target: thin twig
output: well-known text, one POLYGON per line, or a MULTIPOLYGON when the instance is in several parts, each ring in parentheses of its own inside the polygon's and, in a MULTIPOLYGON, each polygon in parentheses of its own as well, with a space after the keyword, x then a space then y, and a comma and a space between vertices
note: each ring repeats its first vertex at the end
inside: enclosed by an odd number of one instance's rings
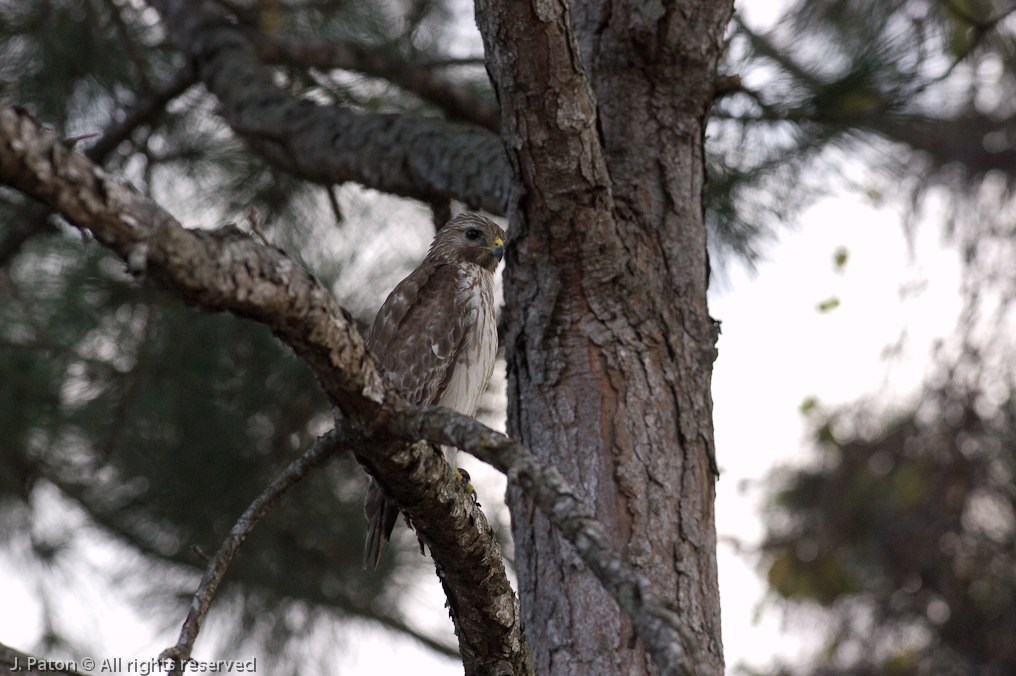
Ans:
POLYGON ((174 665, 172 673, 176 676, 182 673, 183 665, 190 660, 192 649, 215 594, 236 552, 254 527, 283 496, 313 468, 319 465, 336 453, 340 448, 341 433, 335 429, 318 438, 302 456, 294 461, 257 497, 239 518, 216 553, 211 559, 194 596, 177 644, 163 651, 158 660, 173 660, 174 665))
MULTIPOLYGON (((367 434, 352 434, 358 461, 379 471, 409 515, 446 565, 442 582, 458 593, 463 607, 452 606, 454 616, 470 613, 470 623, 456 622, 467 673, 491 673, 491 667, 529 666, 528 645, 521 630, 519 605, 504 575, 499 550, 485 519, 462 489, 443 457, 428 444, 405 445, 400 439, 424 439, 460 447, 501 469, 558 525, 632 621, 664 675, 691 674, 690 662, 696 655, 695 642, 675 611, 651 592, 649 581, 633 572, 613 546, 604 528, 553 468, 516 443, 473 420, 444 408, 410 408, 381 374, 349 317, 321 284, 279 250, 265 247, 234 228, 217 231, 186 230, 152 201, 111 178, 65 146, 23 111, 0 106, 0 180, 59 209, 68 219, 127 260, 138 256, 147 262, 147 276, 171 293, 205 309, 225 310, 266 324, 310 365, 330 400, 367 434), (468 543, 456 536, 470 531, 468 543), (472 583, 482 573, 483 584, 472 583)), ((203 579, 177 645, 163 653, 163 657, 186 659, 228 562, 250 528, 286 489, 329 452, 317 444, 295 463, 241 516, 203 579)))
POLYGON ((73 148, 80 141, 98 137, 100 134, 96 132, 92 133, 89 133, 63 139, 63 143, 67 146, 73 148))
POLYGON ((779 50, 770 40, 768 35, 763 35, 753 30, 745 24, 739 15, 735 14, 731 19, 740 31, 744 33, 756 52, 774 61, 804 84, 811 91, 819 91, 825 84, 817 76, 795 61, 788 55, 779 50))
POLYGON ((173 77, 155 92, 142 100, 127 112, 123 120, 108 127, 96 143, 83 152, 94 162, 102 164, 107 155, 131 135, 136 128, 151 121, 162 112, 168 103, 182 94, 198 81, 192 67, 188 66, 178 71, 173 77))
MULTIPOLYGON (((198 81, 192 68, 188 66, 179 71, 157 91, 142 100, 127 112, 123 120, 107 127, 95 143, 83 153, 96 164, 103 164, 110 153, 133 133, 136 128, 151 121, 161 113, 169 102, 183 93, 198 81)), ((32 204, 11 220, 14 224, 0 241, 0 267, 6 265, 29 239, 44 232, 55 232, 55 227, 49 222, 50 211, 32 204)), ((99 134, 87 134, 63 141, 72 147, 74 143, 99 134)))
MULTIPOLYGON (((68 481, 55 469, 45 464, 40 463, 31 465, 32 471, 53 484, 65 495, 90 512, 100 526, 119 538, 132 542, 141 552, 154 558, 166 559, 166 554, 143 539, 139 539, 136 533, 123 528, 123 525, 101 510, 96 510, 96 504, 90 500, 92 486, 87 487, 81 484, 68 481)), ((435 639, 406 624, 403 620, 395 616, 375 611, 369 604, 364 604, 345 595, 329 598, 330 604, 343 614, 371 622, 375 622, 386 628, 403 633, 427 647, 448 657, 462 659, 456 646, 435 639)), ((189 552, 203 561, 205 565, 209 565, 213 558, 196 545, 192 545, 189 552)), ((168 559, 173 562, 188 566, 194 565, 194 561, 178 555, 168 559)), ((2 658, 2 644, 0 644, 0 658, 2 658)))
POLYGON ((431 69, 466 66, 482 66, 486 63, 483 56, 439 59, 424 60, 416 63, 418 68, 433 68, 431 69))
POLYGON ((272 245, 260 226, 260 218, 256 209, 252 207, 245 216, 252 230, 259 238, 265 246, 271 247, 272 245))
POLYGON ((329 184, 326 188, 326 192, 330 206, 336 221, 336 226, 341 227, 344 221, 342 210, 338 198, 336 187, 334 184, 329 184))

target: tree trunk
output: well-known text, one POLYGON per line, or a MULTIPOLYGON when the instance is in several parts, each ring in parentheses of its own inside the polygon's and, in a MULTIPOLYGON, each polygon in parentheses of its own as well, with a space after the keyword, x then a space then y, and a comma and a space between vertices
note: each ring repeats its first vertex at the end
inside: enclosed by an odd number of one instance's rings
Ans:
MULTIPOLYGON (((708 268, 702 198, 704 180, 703 137, 724 30, 732 8, 728 0, 644 3, 640 0, 576 0, 572 17, 567 3, 520 2, 496 3, 485 0, 477 3, 477 16, 485 41, 489 69, 502 106, 502 128, 517 181, 508 207, 511 224, 505 283, 509 434, 556 465, 594 509, 636 570, 653 581, 654 591, 671 600, 698 643, 700 674, 723 674, 715 551, 713 441, 710 384, 717 330, 705 306, 708 268)), ((518 489, 509 489, 523 615, 538 675, 647 674, 655 671, 622 613, 560 535, 518 489)))

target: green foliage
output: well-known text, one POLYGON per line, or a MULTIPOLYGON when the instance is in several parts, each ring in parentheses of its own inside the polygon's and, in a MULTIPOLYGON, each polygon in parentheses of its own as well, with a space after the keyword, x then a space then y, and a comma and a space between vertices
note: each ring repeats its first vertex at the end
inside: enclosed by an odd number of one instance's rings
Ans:
MULTIPOLYGON (((36 532, 53 507, 39 496, 49 487, 80 510, 90 526, 140 555, 149 573, 138 596, 145 609, 171 609, 176 622, 203 561, 190 548, 213 551, 238 514, 276 473, 330 423, 331 413, 306 369, 261 328, 228 317, 204 315, 166 301, 125 276, 121 263, 33 211, 19 196, 0 189, 0 540, 13 551, 20 537, 28 566, 51 571, 78 533, 71 530, 43 537, 36 532)), ((1016 42, 1008 8, 987 0, 811 0, 799 2, 773 31, 762 35, 736 23, 725 68, 744 84, 718 99, 708 128, 706 218, 714 264, 737 257, 752 264, 772 238, 815 198, 843 186, 858 187, 874 200, 909 196, 917 212, 929 186, 949 188, 952 227, 967 255, 970 286, 1012 294, 1011 256, 999 256, 997 242, 1013 239, 1005 208, 1013 192, 1016 42)), ((930 389, 924 406, 870 433, 845 413, 827 414, 812 398, 800 407, 816 423, 817 467, 784 472, 776 492, 765 550, 769 582, 778 596, 825 607, 839 629, 829 641, 829 664, 851 644, 875 645, 851 666, 822 666, 823 673, 935 674, 974 668, 1016 671, 1006 637, 1015 636, 1012 534, 976 514, 1011 508, 1013 414, 1008 403, 985 415, 972 394, 947 393, 944 386, 930 389)), ((197 85, 148 116, 101 160, 193 226, 240 220, 254 207, 268 236, 329 283, 356 271, 359 283, 340 290, 365 325, 389 261, 366 265, 385 233, 366 218, 339 217, 323 189, 281 172, 241 144, 215 114, 217 103, 197 85)), ((296 652, 318 618, 374 617, 398 629, 397 580, 408 576, 394 546, 376 575, 360 573, 363 475, 347 455, 305 481, 256 529, 230 571, 223 601, 236 642, 260 642, 279 658, 296 652)), ((4 99, 26 107, 64 136, 104 132, 171 82, 185 64, 148 6, 133 0, 0 0, 0 77, 4 99)), ((257 30, 308 39, 342 40, 365 52, 417 63, 445 59, 454 29, 451 6, 439 0, 385 2, 222 0, 235 22, 257 30)), ((437 106, 379 76, 320 68, 278 66, 275 81, 300 96, 362 110, 443 114, 437 106)), ((492 97, 483 68, 467 65, 446 71, 460 86, 492 97)), ((848 253, 839 250, 833 264, 842 270, 848 253)))
MULTIPOLYGON (((36 512, 41 507, 28 497, 40 482, 55 486, 109 534, 154 559, 199 572, 205 565, 192 546, 212 554, 241 512, 288 463, 331 425, 331 411, 308 369, 262 327, 230 316, 199 313, 153 292, 143 291, 123 272, 123 263, 94 244, 83 247, 80 239, 61 234, 31 241, 3 280, 0 328, 0 504, 36 512)), ((391 560, 376 576, 360 571, 364 524, 361 507, 367 479, 347 454, 300 484, 251 536, 229 573, 232 594, 244 599, 240 615, 264 624, 268 612, 284 615, 295 602, 332 617, 397 616, 397 585, 390 585, 391 560)), ((186 592, 158 576, 147 593, 164 599, 179 621, 180 601, 169 592, 186 592)))
MULTIPOLYGON (((286 465, 332 425, 332 412, 308 369, 262 327, 229 316, 198 313, 126 276, 122 262, 27 204, 21 196, 0 187, 0 544, 19 558, 44 591, 81 562, 64 554, 100 540, 126 547, 144 568, 129 594, 143 614, 179 627, 205 561, 192 548, 211 555, 245 508, 286 465), (67 518, 68 509, 87 525, 39 534, 40 524, 67 518)), ((327 195, 323 187, 287 175, 244 146, 216 115, 216 102, 198 85, 146 115, 100 162, 156 199, 188 225, 209 226, 242 219, 253 209, 265 234, 328 284, 343 282, 336 292, 357 313, 362 328, 409 261, 403 243, 423 242, 411 219, 397 222, 398 238, 378 220, 391 217, 393 207, 327 195)), ((415 635, 403 622, 398 602, 405 585, 426 558, 400 555, 417 548, 410 535, 391 544, 377 572, 361 571, 366 477, 348 453, 301 482, 253 532, 231 567, 215 606, 222 609, 218 626, 238 650, 255 650, 273 673, 307 673, 321 649, 307 650, 307 637, 350 620, 369 620, 415 635)), ((0 0, 0 77, 4 101, 24 106, 64 137, 107 132, 176 78, 185 64, 151 8, 132 0, 0 0)), ((237 22, 305 38, 352 41, 360 48, 416 61, 444 57, 451 14, 442 2, 241 2, 220 3, 235 10, 237 22)), ((276 68, 279 84, 310 99, 336 101, 353 108, 438 113, 435 107, 381 79, 346 72, 286 66, 276 68)), ((45 615, 47 640, 63 645, 59 606, 45 615)), ((481 68, 472 67, 461 78, 471 86, 489 88, 481 68)), ((117 588, 116 571, 108 570, 106 583, 117 588)), ((82 139, 77 146, 87 151, 97 139, 82 139)))
POLYGON ((862 408, 824 415, 815 423, 814 444, 819 455, 812 467, 780 470, 774 477, 767 533, 762 546, 770 587, 775 594, 796 604, 812 602, 826 609, 831 629, 827 652, 810 669, 815 674, 1004 674, 1016 671, 1016 650, 1011 638, 1016 632, 1016 502, 1012 488, 1016 439, 1016 409, 1011 398, 994 407, 986 406, 982 393, 957 390, 952 378, 942 389, 926 391, 919 408, 880 423, 862 408))
MULTIPOLYGON (((828 627, 826 649, 792 671, 814 674, 935 676, 949 674, 1004 674, 1016 672, 1011 636, 1016 635, 1016 505, 1012 490, 1016 441, 1011 310, 1014 297, 1012 199, 1016 178, 1013 140, 1016 30, 1012 6, 987 1, 873 0, 812 0, 797 3, 772 31, 762 34, 738 24, 730 52, 746 88, 718 103, 720 125, 744 124, 743 145, 724 149, 747 178, 756 167, 781 165, 781 156, 798 163, 806 150, 812 159, 799 171, 805 199, 813 180, 855 187, 879 205, 890 197, 909 201, 908 226, 921 214, 927 194, 939 200, 935 214, 963 255, 963 309, 956 335, 934 356, 939 370, 908 409, 888 418, 863 402, 829 413, 812 397, 800 406, 813 426, 814 463, 805 468, 785 468, 773 475, 762 562, 772 591, 790 610, 811 608, 828 627), (864 165, 864 179, 829 159, 840 154, 864 165)), ((833 258, 836 271, 847 264, 847 251, 838 249, 833 258)), ((836 298, 821 303, 818 311, 830 311, 836 298)))
POLYGON ((835 271, 840 273, 844 272, 849 258, 849 250, 844 246, 839 246, 833 254, 833 262, 835 271))
POLYGON ((714 251, 736 251, 751 263, 780 226, 792 224, 796 214, 821 194, 846 187, 883 199, 886 194, 910 204, 916 216, 931 187, 944 187, 951 206, 942 219, 945 225, 961 224, 972 232, 986 233, 999 226, 999 217, 984 217, 983 212, 1001 212, 1008 203, 1016 172, 1016 148, 1011 130, 1016 117, 1016 32, 1012 5, 984 0, 897 0, 799 0, 769 32, 756 32, 736 18, 724 70, 739 79, 717 102, 710 124, 708 215, 714 251), (1000 179, 1007 185, 1004 194, 985 194, 982 185, 1000 179))
POLYGON ((841 302, 838 297, 834 296, 820 302, 815 308, 821 313, 828 313, 839 307, 841 302))

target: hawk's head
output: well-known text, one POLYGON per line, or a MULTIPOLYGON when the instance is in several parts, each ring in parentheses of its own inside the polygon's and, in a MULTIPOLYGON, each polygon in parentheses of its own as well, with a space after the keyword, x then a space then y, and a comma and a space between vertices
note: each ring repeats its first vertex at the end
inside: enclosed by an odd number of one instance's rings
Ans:
POLYGON ((481 266, 491 272, 495 270, 503 255, 505 233, 499 226, 489 219, 479 215, 464 212, 452 219, 436 234, 427 257, 431 261, 471 262, 481 266))

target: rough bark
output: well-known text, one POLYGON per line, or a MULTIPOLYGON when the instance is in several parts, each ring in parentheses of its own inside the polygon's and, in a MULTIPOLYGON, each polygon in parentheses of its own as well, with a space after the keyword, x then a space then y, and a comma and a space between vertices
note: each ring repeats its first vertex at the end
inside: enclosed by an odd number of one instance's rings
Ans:
POLYGON ((509 177, 503 149, 497 136, 485 128, 432 118, 393 114, 364 114, 339 106, 326 106, 299 99, 274 85, 271 72, 259 62, 257 49, 244 31, 229 23, 217 4, 201 0, 153 0, 150 4, 159 11, 174 43, 192 60, 198 77, 221 104, 220 113, 228 124, 253 149, 280 168, 311 181, 326 184, 353 181, 384 192, 427 201, 447 197, 496 214, 504 213, 509 177))
POLYGON ((465 494, 440 452, 425 443, 408 445, 384 433, 385 426, 406 403, 383 378, 350 317, 317 280, 280 250, 267 247, 231 226, 213 231, 189 230, 131 186, 114 179, 80 153, 68 148, 25 113, 0 105, 0 181, 46 203, 122 257, 131 271, 188 303, 209 311, 225 311, 263 323, 307 362, 330 400, 358 427, 365 440, 352 447, 359 461, 379 478, 413 520, 419 536, 429 546, 449 599, 467 674, 527 674, 531 669, 515 596, 505 576, 499 545, 481 512, 465 494))
MULTIPOLYGON (((412 408, 382 379, 349 318, 314 278, 278 250, 260 244, 231 227, 209 232, 188 231, 148 199, 108 176, 79 153, 65 147, 26 114, 0 106, 0 180, 60 210, 70 222, 95 234, 99 240, 121 255, 134 273, 147 276, 175 295, 207 310, 226 310, 264 323, 308 362, 331 399, 350 418, 342 439, 412 518, 422 540, 429 545, 449 601, 467 674, 525 674, 533 672, 517 604, 505 577, 500 551, 481 512, 467 499, 440 452, 427 443, 401 444, 419 439, 458 446, 501 469, 542 508, 636 626, 664 674, 691 674, 690 657, 700 652, 674 612, 653 593, 649 580, 635 573, 612 544, 606 530, 549 463, 537 459, 520 444, 446 408, 412 408)), ((196 619, 189 617, 179 642, 168 654, 186 660, 214 589, 210 587, 195 599, 196 619)), ((301 473, 317 451, 312 451, 288 470, 250 509, 256 515, 301 473)), ((245 517, 223 551, 232 552, 254 523, 245 517)), ((222 573, 230 554, 213 563, 209 580, 222 573)))
MULTIPOLYGON (((594 510, 635 569, 653 581, 653 591, 672 601, 701 648, 699 674, 721 674, 723 669, 715 556, 713 446, 710 383, 717 331, 706 309, 707 262, 702 208, 704 123, 713 93, 713 79, 731 3, 726 0, 674 2, 576 2, 572 18, 567 3, 527 2, 497 3, 487 0, 477 3, 477 19, 484 37, 489 69, 502 105, 502 130, 517 179, 509 205, 511 224, 505 279, 509 433, 539 455, 551 459, 594 510)), ((653 671, 643 648, 635 643, 630 624, 557 531, 522 492, 512 486, 509 493, 523 613, 534 649, 534 667, 539 674, 639 674, 653 671)))
MULTIPOLYGON (((138 127, 149 123, 163 112, 166 105, 196 82, 196 78, 190 68, 184 68, 155 92, 145 97, 127 112, 121 121, 112 123, 83 153, 96 164, 104 164, 106 157, 121 143, 129 138, 138 127)), ((0 241, 0 268, 13 259, 27 241, 38 234, 56 230, 49 222, 50 211, 35 204, 27 205, 6 224, 7 229, 0 241)))
MULTIPOLYGON (((270 160, 300 176, 323 182, 355 180, 378 189, 418 198, 452 197, 499 213, 507 202, 512 222, 505 279, 510 435, 554 462, 606 528, 612 543, 636 571, 633 599, 668 598, 699 645, 699 674, 722 673, 715 558, 710 381, 716 330, 707 313, 705 233, 702 216, 702 135, 729 2, 582 2, 571 17, 569 4, 538 0, 480 1, 477 11, 499 99, 508 160, 491 133, 473 128, 394 116, 370 116, 300 101, 273 86, 250 43, 210 5, 199 0, 154 0, 173 39, 189 54, 199 77, 220 100, 225 120, 270 160), (517 181, 508 186, 509 162, 517 181)), ((143 198, 81 161, 53 140, 27 163, 3 166, 19 188, 46 201, 119 253, 129 264, 192 303, 264 321, 310 363, 335 403, 371 432, 380 434, 398 409, 351 324, 316 281, 285 258, 234 232, 199 233, 185 230, 143 198)), ((557 532, 526 495, 528 475, 514 474, 510 494, 525 622, 534 641, 536 671, 541 674, 651 673, 645 648, 635 641, 628 615, 631 598, 597 581, 598 562, 589 560, 580 530, 557 532)), ((442 538, 477 526, 445 464, 425 447, 376 445, 360 459, 387 484, 440 556, 462 557, 462 543, 448 545, 442 538)), ((448 579, 468 575, 469 557, 449 559, 448 579)), ((671 654, 645 631, 656 655, 671 654)), ((661 671, 678 674, 681 663, 667 663, 661 671)), ((467 673, 483 673, 475 663, 466 662, 467 673)), ((15 114, 16 139, 24 119, 15 114)), ((478 604, 464 586, 462 599, 478 604)))
MULTIPOLYGON (((420 407, 401 412, 387 429, 406 438, 423 438, 433 442, 457 447, 492 465, 506 474, 510 483, 523 491, 575 549, 578 556, 631 621, 653 657, 659 674, 674 676, 698 673, 694 662, 701 654, 696 639, 688 630, 670 603, 653 592, 650 581, 634 571, 614 545, 605 527, 552 464, 533 455, 519 443, 489 429, 476 421, 446 409, 420 407)), ((578 628, 583 631, 589 628, 583 625, 578 628)))

